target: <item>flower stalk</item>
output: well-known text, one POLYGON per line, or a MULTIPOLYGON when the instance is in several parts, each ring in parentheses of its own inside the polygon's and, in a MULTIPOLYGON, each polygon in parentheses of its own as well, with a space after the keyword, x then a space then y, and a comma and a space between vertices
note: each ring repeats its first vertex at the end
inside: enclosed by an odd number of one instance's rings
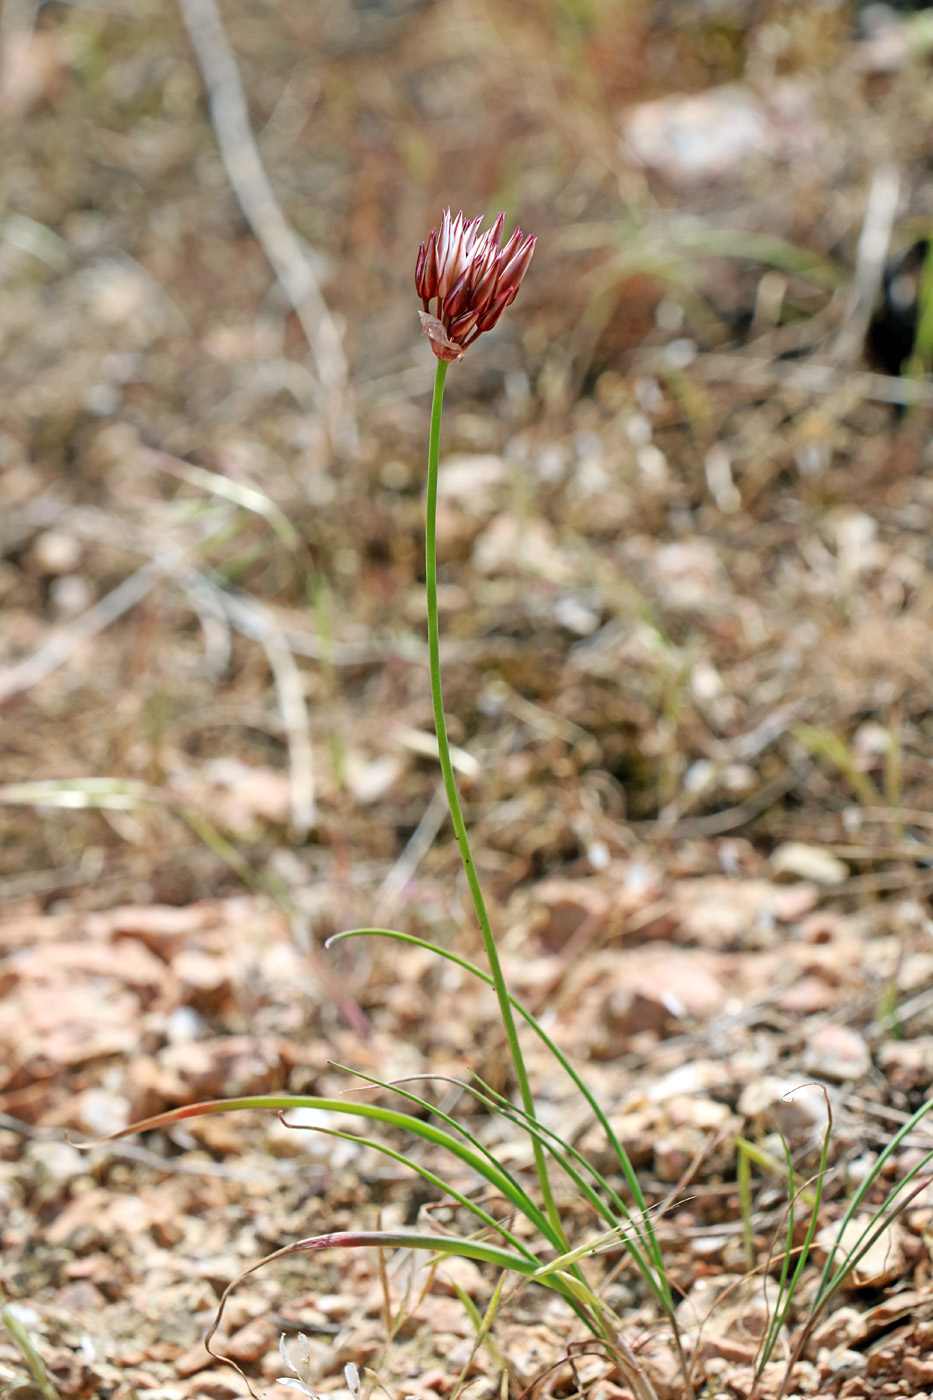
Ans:
MULTIPOLYGON (((439 449, 444 388, 449 363, 463 353, 464 344, 456 356, 445 353, 427 327, 437 359, 430 426, 425 535, 429 660, 433 713, 441 770, 453 828, 487 957, 523 1109, 531 1122, 536 1122, 535 1105, 518 1036, 513 1010, 462 812, 451 757, 444 710, 440 663, 436 545, 436 528, 439 449)), ((415 272, 418 291, 435 289, 451 338, 463 333, 467 344, 486 327, 478 314, 464 331, 462 289, 469 286, 471 275, 476 281, 480 300, 492 296, 491 307, 513 298, 534 249, 534 238, 522 245, 526 251, 517 284, 510 283, 496 295, 497 263, 516 241, 514 234, 503 253, 497 250, 505 215, 500 215, 491 232, 495 256, 481 248, 479 262, 488 266, 458 268, 463 257, 462 245, 443 238, 449 219, 449 209, 442 224, 442 240, 439 244, 433 232, 427 246, 422 243, 415 272), (442 251, 439 272, 438 246, 442 251)), ((539 1140, 533 1139, 534 1160, 546 1214, 559 1239, 565 1238, 548 1175, 545 1150, 539 1140)), ((475 231, 480 220, 476 220, 466 228, 475 231)), ((514 263, 512 252, 504 266, 514 263)))

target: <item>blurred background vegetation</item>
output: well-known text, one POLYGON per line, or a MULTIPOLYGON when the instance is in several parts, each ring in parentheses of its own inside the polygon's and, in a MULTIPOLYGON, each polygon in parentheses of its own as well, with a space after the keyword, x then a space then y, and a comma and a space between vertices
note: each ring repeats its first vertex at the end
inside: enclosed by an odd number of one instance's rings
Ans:
POLYGON ((752 862, 787 834, 840 842, 853 807, 924 806, 929 716, 929 345, 901 376, 921 319, 923 242, 932 213, 928 13, 790 0, 235 0, 58 5, 7 0, 3 10, 0 444, 4 841, 2 893, 7 900, 187 900, 246 880, 273 882, 326 934, 387 878, 436 791, 422 637, 421 496, 432 356, 419 334, 412 275, 416 250, 445 205, 509 217, 540 237, 532 271, 512 312, 450 376, 441 518, 449 697, 455 737, 485 776, 468 794, 503 896, 527 877, 632 853, 641 842, 738 833, 752 862), (238 67, 261 167, 244 154, 225 59, 238 67), (278 209, 243 204, 263 167, 278 209), (286 275, 297 261, 309 298, 296 314, 286 275))

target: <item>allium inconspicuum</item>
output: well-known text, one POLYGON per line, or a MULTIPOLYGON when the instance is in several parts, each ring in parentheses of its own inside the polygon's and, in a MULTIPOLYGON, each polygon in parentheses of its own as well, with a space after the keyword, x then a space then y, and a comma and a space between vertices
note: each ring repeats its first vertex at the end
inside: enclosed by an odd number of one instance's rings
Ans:
POLYGON ((452 218, 449 207, 442 215, 441 224, 419 248, 415 273, 416 288, 424 306, 420 319, 437 358, 447 361, 459 359, 478 336, 494 326, 505 308, 514 300, 529 266, 536 242, 535 236, 524 237, 518 227, 504 245, 500 247, 506 214, 500 213, 492 227, 481 235, 479 229, 483 216, 465 222, 462 211, 452 218), (433 315, 429 303, 436 302, 433 315))

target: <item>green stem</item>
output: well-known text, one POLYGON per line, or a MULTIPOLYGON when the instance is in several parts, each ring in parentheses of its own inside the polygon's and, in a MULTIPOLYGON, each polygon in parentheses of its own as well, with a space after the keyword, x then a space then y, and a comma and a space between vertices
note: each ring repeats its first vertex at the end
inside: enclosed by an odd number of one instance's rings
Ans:
MULTIPOLYGON (((433 710, 441 770, 459 853, 470 891, 498 1001, 500 1019, 504 1029, 524 1111, 532 1122, 536 1122, 535 1106, 519 1041, 512 1006, 475 865, 461 808, 450 753, 443 703, 440 668, 437 591, 436 526, 438 464, 443 397, 448 363, 438 358, 433 396, 429 448, 426 521, 426 578, 430 672, 433 710)), ((546 1213, 559 1238, 565 1238, 548 1176, 545 1151, 540 1142, 533 1139, 535 1165, 546 1213)))

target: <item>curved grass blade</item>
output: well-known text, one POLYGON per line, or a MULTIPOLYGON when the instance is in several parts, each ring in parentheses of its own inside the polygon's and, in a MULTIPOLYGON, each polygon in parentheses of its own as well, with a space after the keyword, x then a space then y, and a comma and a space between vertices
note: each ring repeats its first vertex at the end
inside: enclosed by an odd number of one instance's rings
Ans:
MULTIPOLYGON (((461 1086, 492 1111, 500 1113, 531 1136, 537 1137, 594 1210, 610 1227, 606 1237, 615 1235, 630 1256, 661 1307, 669 1315, 671 1311, 667 1280, 653 1269, 641 1223, 598 1170, 575 1148, 538 1120, 532 1122, 520 1107, 510 1102, 479 1080, 482 1090, 461 1081, 446 1080, 461 1086), (609 1198, 609 1205, 576 1169, 573 1162, 589 1173, 609 1198), (637 1238, 640 1249, 628 1231, 632 1231, 637 1238), (613 1215, 610 1205, 616 1208, 618 1215, 613 1215)), ((563 1255, 561 1265, 554 1261, 545 1267, 549 1270, 572 1263, 575 1256, 583 1257, 594 1252, 592 1242, 578 1251, 570 1250, 563 1255)))
POLYGON ((794 1273, 790 1276, 790 1262, 794 1252, 793 1243, 795 1219, 794 1205, 798 1195, 802 1195, 805 1188, 795 1188, 795 1173, 789 1147, 785 1139, 781 1138, 786 1160, 789 1186, 789 1197, 787 1233, 788 1246, 784 1253, 778 1286, 778 1300, 769 1320, 769 1325, 760 1349, 756 1370, 756 1383, 771 1357, 778 1337, 788 1315, 794 1296, 807 1262, 818 1225, 819 1212, 825 1180, 832 1127, 832 1114, 827 1096, 827 1126, 824 1135, 819 1167, 815 1175, 816 1198, 812 1206, 805 1238, 798 1252, 794 1273))
MULTIPOLYGON (((847 1226, 855 1216, 866 1197, 875 1185, 886 1164, 897 1151, 905 1138, 913 1132, 933 1109, 933 1098, 919 1108, 898 1130, 876 1159, 871 1170, 854 1193, 840 1223, 840 1238, 847 1226)), ((839 1246, 837 1242, 830 1251, 822 1272, 817 1297, 818 1306, 822 1307, 850 1270, 853 1262, 846 1255, 846 1260, 841 1268, 833 1270, 833 1261, 839 1246)), ((881 1207, 873 1213, 873 1219, 890 1210, 901 1191, 923 1171, 933 1160, 933 1152, 926 1155, 903 1179, 892 1188, 881 1207)))
MULTIPOLYGON (((331 1062, 333 1067, 361 1080, 366 1084, 397 1095, 435 1117, 459 1134, 476 1150, 509 1176, 517 1191, 524 1191, 518 1180, 499 1163, 490 1149, 485 1146, 478 1137, 454 1118, 422 1097, 401 1087, 402 1081, 384 1081, 360 1071, 336 1062, 331 1062)), ((437 1076, 427 1075, 422 1077, 456 1084, 470 1092, 467 1084, 437 1076)))
POLYGON ((294 1131, 311 1131, 359 1145, 361 1143, 391 1160, 405 1166, 475 1216, 485 1225, 493 1230, 530 1261, 537 1259, 533 1252, 498 1220, 483 1208, 448 1183, 440 1176, 389 1145, 373 1139, 361 1139, 359 1135, 338 1129, 317 1126, 309 1127, 299 1124, 289 1124, 280 1112, 283 1125, 294 1131))
MULTIPOLYGON (((511 1005, 545 1045, 586 1101, 604 1132, 641 1216, 646 1222, 646 1249, 660 1277, 666 1281, 663 1255, 649 1218, 649 1207, 629 1157, 613 1129, 605 1112, 583 1078, 534 1016, 515 998, 510 996, 511 1005)), ((494 985, 490 975, 460 955, 416 936, 396 930, 363 928, 340 932, 327 940, 326 947, 349 938, 367 936, 385 937, 425 949, 456 965, 490 985, 494 985)), ((672 1296, 669 1305, 673 1308, 672 1296)))
POLYGON ((222 1100, 212 1100, 182 1107, 140 1121, 104 1138, 102 1142, 116 1140, 130 1134, 164 1128, 187 1119, 210 1114, 246 1110, 270 1110, 281 1113, 296 1109, 307 1109, 376 1121, 445 1149, 487 1181, 519 1210, 554 1248, 563 1248, 560 1237, 553 1231, 549 1220, 534 1202, 494 1160, 488 1159, 447 1132, 411 1115, 377 1105, 305 1095, 269 1094, 222 1100))
MULTIPOLYGON (((0 1307, 0 1324, 5 1328, 21 1356, 33 1384, 23 1389, 34 1390, 46 1400, 60 1400, 59 1393, 51 1381, 44 1363, 28 1331, 12 1307, 0 1307)), ((3 1394, 14 1392, 4 1389, 3 1394)))
MULTIPOLYGON (((240 1272, 223 1290, 215 1317, 205 1337, 205 1346, 210 1355, 230 1366, 242 1377, 251 1395, 255 1394, 244 1372, 234 1359, 214 1350, 211 1344, 222 1321, 226 1305, 231 1295, 247 1277, 271 1263, 296 1254, 332 1248, 399 1248, 469 1258, 529 1278, 534 1272, 536 1263, 501 1247, 473 1240, 414 1231, 387 1231, 347 1231, 330 1233, 295 1241, 265 1256, 240 1272)), ((573 1305, 563 1279, 546 1280, 544 1285, 562 1296, 573 1305)))
MULTIPOLYGON (((457 1084, 494 1113, 498 1112, 539 1142, 558 1164, 598 1215, 611 1226, 604 1238, 616 1237, 632 1258, 662 1308, 668 1312, 664 1281, 657 1278, 649 1262, 626 1232, 630 1228, 643 1241, 638 1222, 601 1175, 582 1155, 535 1119, 531 1120, 524 1111, 484 1085, 486 1093, 462 1081, 445 1079, 447 1083, 457 1084), (613 1215, 609 1207, 575 1167, 572 1159, 576 1160, 599 1181, 618 1203, 621 1219, 613 1215)), ((385 1082, 357 1071, 350 1071, 369 1084, 400 1095, 439 1117, 461 1132, 488 1157, 488 1150, 454 1120, 433 1107, 428 1101, 403 1089, 396 1083, 385 1082)), ((575 1251, 558 1247, 560 1258, 543 1267, 549 1272, 574 1266, 577 1260, 595 1252, 596 1245, 587 1244, 575 1251)))

